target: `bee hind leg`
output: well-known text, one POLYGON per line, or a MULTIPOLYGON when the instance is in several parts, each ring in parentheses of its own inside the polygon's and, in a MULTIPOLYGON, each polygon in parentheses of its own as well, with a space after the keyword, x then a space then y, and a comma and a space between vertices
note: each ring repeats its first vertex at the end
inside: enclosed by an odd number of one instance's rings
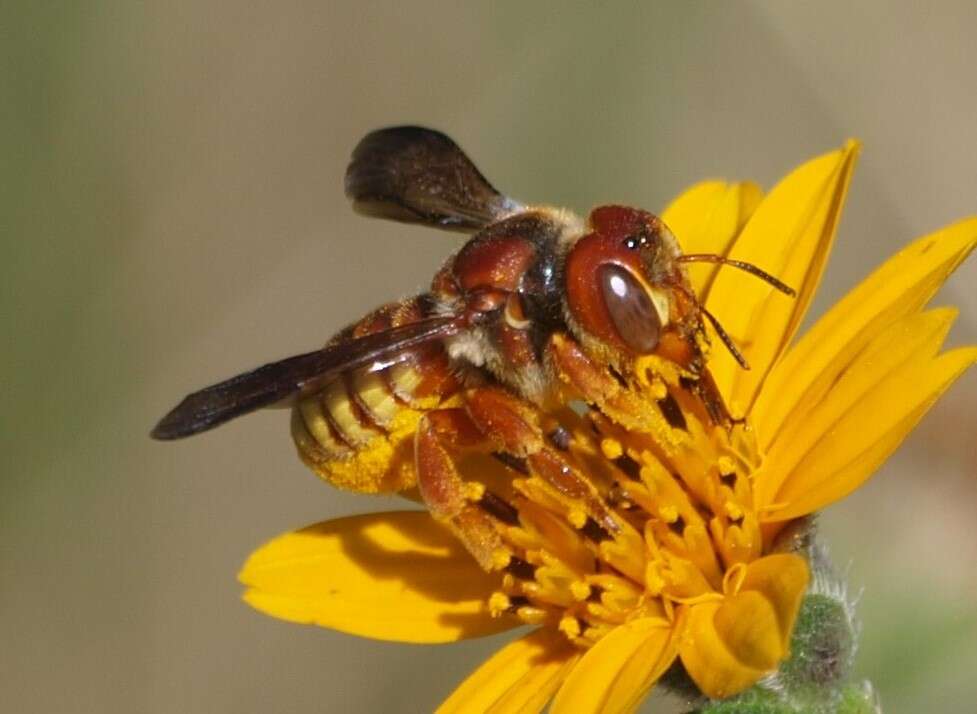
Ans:
POLYGON ((464 481, 458 471, 455 457, 459 451, 487 446, 486 437, 461 408, 435 410, 427 413, 419 422, 415 438, 415 463, 419 491, 432 517, 437 521, 447 525, 485 571, 498 570, 506 566, 511 553, 504 543, 492 516, 477 504, 484 493, 464 481))

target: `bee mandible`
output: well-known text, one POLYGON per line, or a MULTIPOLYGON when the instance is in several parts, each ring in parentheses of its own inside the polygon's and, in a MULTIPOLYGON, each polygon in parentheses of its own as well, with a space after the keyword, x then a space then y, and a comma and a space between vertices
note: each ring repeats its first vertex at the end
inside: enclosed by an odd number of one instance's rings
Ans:
MULTIPOLYGON (((300 456, 313 471, 338 486, 365 492, 409 491, 415 487, 434 519, 447 523, 484 567, 492 569, 494 521, 511 522, 516 511, 490 490, 469 488, 458 470, 459 456, 470 449, 492 454, 512 469, 537 476, 559 491, 577 488, 566 444, 569 435, 554 417, 575 401, 586 403, 627 429, 652 412, 673 428, 683 428, 675 400, 691 395, 711 422, 731 428, 734 423, 706 366, 709 339, 703 320, 711 321, 717 335, 744 368, 749 368, 732 340, 694 295, 684 264, 699 261, 720 263, 749 272, 790 296, 794 291, 756 266, 709 254, 683 255, 674 236, 657 216, 636 208, 610 204, 593 209, 586 220, 563 208, 523 204, 499 193, 452 140, 438 131, 405 125, 371 132, 355 148, 345 178, 345 191, 360 214, 473 234, 436 274, 428 292, 380 307, 333 337, 324 348, 275 362, 190 394, 152 429, 154 439, 172 440, 200 433, 262 407, 291 406, 291 431, 300 456), (636 408, 638 370, 655 363, 672 375, 654 410, 636 408)), ((597 529, 614 527, 595 512, 590 518, 597 529)))

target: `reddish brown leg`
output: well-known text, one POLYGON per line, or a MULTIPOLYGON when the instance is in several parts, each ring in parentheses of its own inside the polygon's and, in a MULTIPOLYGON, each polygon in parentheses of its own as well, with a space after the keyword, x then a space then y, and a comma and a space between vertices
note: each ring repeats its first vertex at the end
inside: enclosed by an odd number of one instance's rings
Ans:
MULTIPOLYGON (((630 389, 624 387, 606 370, 598 367, 583 351, 575 341, 557 333, 551 339, 547 347, 547 354, 559 378, 568 385, 584 400, 598 407, 603 413, 622 426, 645 431, 659 428, 662 424, 653 411, 648 410, 649 402, 630 389)), ((701 401, 706 416, 715 424, 727 427, 742 421, 731 416, 709 371, 704 369, 700 376, 688 386, 681 387, 701 401)))
POLYGON ((548 491, 572 513, 579 517, 573 525, 578 528, 588 528, 596 534, 602 531, 617 531, 618 523, 606 508, 592 483, 580 476, 578 467, 570 457, 549 445, 539 424, 535 408, 502 389, 483 388, 470 391, 466 396, 466 409, 473 422, 488 436, 496 450, 524 460, 531 476, 539 479, 548 491))
POLYGON ((485 570, 495 570, 507 564, 507 550, 491 517, 476 505, 477 497, 465 484, 457 470, 453 454, 463 449, 477 447, 486 443, 485 437, 462 409, 443 409, 427 413, 419 422, 415 440, 415 458, 419 492, 433 518, 449 527, 485 570))
POLYGON ((594 540, 599 540, 618 530, 619 524, 604 504, 593 485, 580 476, 570 458, 547 444, 533 407, 504 390, 495 388, 477 388, 465 393, 465 409, 438 410, 428 413, 419 423, 415 445, 416 468, 419 491, 432 516, 450 527, 485 570, 495 570, 512 566, 513 555, 500 534, 500 525, 517 525, 519 515, 504 502, 492 501, 495 497, 476 484, 466 484, 456 466, 456 457, 460 451, 479 448, 503 454, 525 464, 530 482, 547 492, 554 503, 559 503, 573 525, 594 540))
POLYGON ((645 431, 660 428, 661 420, 649 406, 649 402, 630 389, 625 388, 605 369, 599 368, 583 351, 575 341, 560 334, 554 334, 547 347, 547 354, 559 378, 585 401, 595 406, 614 421, 627 428, 645 431))

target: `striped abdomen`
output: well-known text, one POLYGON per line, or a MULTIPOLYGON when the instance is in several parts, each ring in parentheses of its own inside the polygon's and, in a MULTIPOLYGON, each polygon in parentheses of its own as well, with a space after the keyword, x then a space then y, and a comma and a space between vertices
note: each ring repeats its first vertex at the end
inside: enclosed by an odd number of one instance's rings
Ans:
MULTIPOLYGON (((301 399, 293 409, 291 426, 292 434, 302 460, 320 476, 337 486, 361 492, 383 492, 400 491, 414 486, 413 437, 417 423, 424 412, 440 406, 457 392, 458 384, 451 370, 448 356, 439 342, 406 350, 401 359, 375 372, 365 368, 352 371, 327 384, 321 391, 301 399)), ((332 342, 356 338, 420 320, 430 315, 428 301, 422 296, 384 306, 335 337, 332 342)))

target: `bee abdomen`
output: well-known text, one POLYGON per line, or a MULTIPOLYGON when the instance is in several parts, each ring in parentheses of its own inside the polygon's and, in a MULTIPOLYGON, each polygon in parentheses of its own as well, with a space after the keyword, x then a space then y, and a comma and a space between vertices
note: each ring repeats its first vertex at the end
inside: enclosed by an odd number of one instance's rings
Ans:
MULTIPOLYGON (((425 411, 439 406, 458 390, 447 355, 440 344, 434 343, 403 353, 390 365, 378 370, 358 369, 328 383, 321 391, 303 398, 295 406, 292 417, 292 435, 302 460, 317 474, 336 486, 361 492, 386 492, 403 490, 415 486, 412 445, 417 422, 425 411)), ((422 297, 385 306, 339 334, 334 340, 351 339, 425 318, 428 311, 422 297)))

